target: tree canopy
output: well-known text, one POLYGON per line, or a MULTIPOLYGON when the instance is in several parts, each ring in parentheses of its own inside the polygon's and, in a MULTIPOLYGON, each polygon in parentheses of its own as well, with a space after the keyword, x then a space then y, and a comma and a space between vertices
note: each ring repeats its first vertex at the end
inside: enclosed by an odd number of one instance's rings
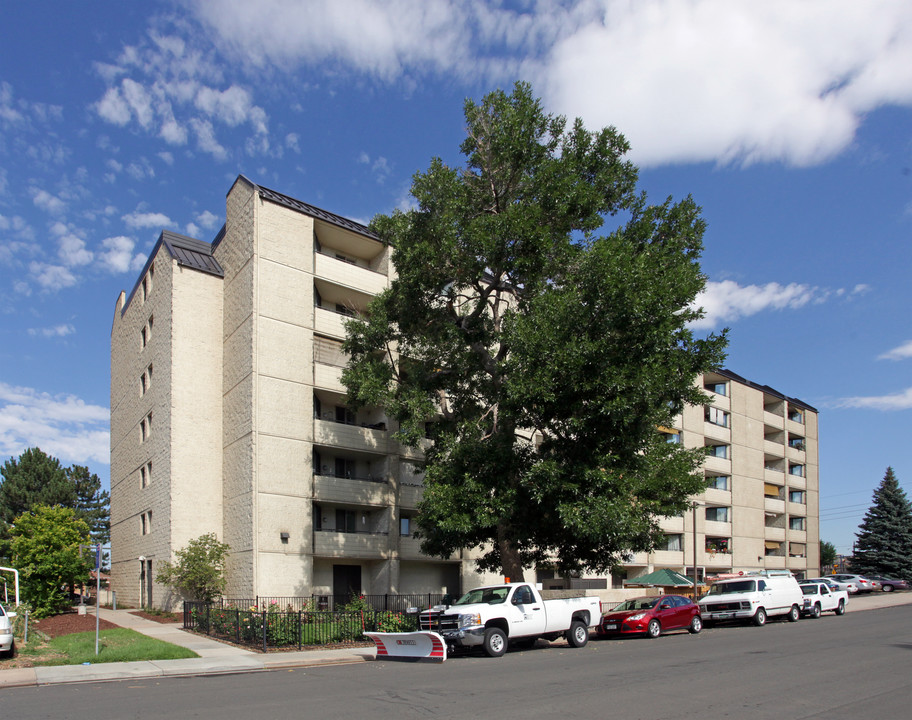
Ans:
POLYGON ((831 571, 837 560, 837 551, 835 545, 830 542, 821 540, 819 550, 819 560, 821 573, 825 574, 831 571))
POLYGON ((20 572, 25 600, 31 604, 37 618, 45 617, 61 611, 69 605, 66 589, 88 581, 94 562, 94 554, 90 552, 80 552, 80 545, 90 545, 89 526, 70 508, 37 505, 15 519, 10 533, 13 564, 20 572))
POLYGON ((884 477, 873 496, 873 503, 866 513, 856 535, 856 541, 851 564, 852 571, 863 575, 868 574, 899 578, 912 582, 912 504, 899 484, 892 467, 887 467, 884 477))
POLYGON ((210 602, 221 595, 226 587, 225 568, 230 546, 219 541, 214 533, 209 533, 189 541, 186 547, 176 551, 176 563, 163 562, 156 577, 157 582, 171 587, 180 594, 192 600, 210 602))
POLYGON ((700 470, 705 451, 666 442, 659 428, 669 426, 686 405, 708 402, 695 383, 697 375, 722 365, 726 334, 697 339, 687 326, 702 314, 692 304, 706 282, 699 265, 705 224, 692 198, 652 205, 636 190, 637 168, 623 159, 629 144, 613 127, 589 132, 582 123, 545 113, 527 84, 517 83, 511 94, 492 92, 480 103, 465 101, 467 137, 461 146, 466 166, 453 169, 437 157, 412 179, 416 209, 375 217, 370 227, 392 247, 396 278, 370 305, 368 319, 349 321, 345 346, 351 360, 342 377, 353 405, 380 405, 399 422, 399 441, 425 447, 425 487, 416 522, 424 553, 445 556, 461 548, 483 548, 480 567, 520 578, 524 567, 553 563, 562 573, 585 568, 600 571, 619 564, 627 552, 650 549, 660 537, 658 518, 679 513, 704 486, 700 470), (431 444, 425 440, 427 421, 433 421, 431 444))
POLYGON ((110 498, 108 492, 101 489, 101 480, 86 467, 75 465, 64 468, 58 459, 48 455, 36 447, 26 449, 19 457, 7 460, 0 469, 0 538, 5 537, 13 520, 38 505, 67 507, 73 509, 89 526, 93 542, 105 544, 109 541, 110 498))

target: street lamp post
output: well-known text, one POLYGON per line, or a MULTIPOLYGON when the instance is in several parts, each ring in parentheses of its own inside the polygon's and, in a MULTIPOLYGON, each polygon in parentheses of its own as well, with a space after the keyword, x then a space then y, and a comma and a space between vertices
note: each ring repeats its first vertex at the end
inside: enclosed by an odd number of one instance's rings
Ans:
POLYGON ((697 540, 697 508, 705 505, 705 503, 698 501, 692 501, 691 505, 692 511, 693 550, 693 596, 694 602, 696 602, 697 596, 697 559, 698 555, 697 550, 698 545, 697 540))

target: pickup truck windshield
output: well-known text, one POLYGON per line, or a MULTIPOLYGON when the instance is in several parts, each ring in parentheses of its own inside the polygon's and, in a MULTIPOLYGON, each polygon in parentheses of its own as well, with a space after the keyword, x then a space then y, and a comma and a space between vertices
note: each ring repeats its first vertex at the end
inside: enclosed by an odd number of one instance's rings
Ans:
POLYGON ((746 580, 727 583, 714 584, 709 591, 708 595, 716 595, 733 593, 752 592, 756 589, 754 580, 746 580))
POLYGON ((510 591, 510 587, 492 587, 488 588, 481 588, 470 591, 454 603, 454 605, 466 605, 483 603, 490 604, 499 604, 505 602, 510 591))

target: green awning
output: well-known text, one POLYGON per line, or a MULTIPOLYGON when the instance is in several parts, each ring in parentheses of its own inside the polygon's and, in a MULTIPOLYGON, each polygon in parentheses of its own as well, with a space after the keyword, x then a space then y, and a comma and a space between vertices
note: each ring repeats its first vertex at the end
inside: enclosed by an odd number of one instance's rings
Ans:
POLYGON ((649 586, 672 587, 693 587, 692 581, 678 572, 668 569, 662 568, 646 575, 625 580, 624 586, 649 586))

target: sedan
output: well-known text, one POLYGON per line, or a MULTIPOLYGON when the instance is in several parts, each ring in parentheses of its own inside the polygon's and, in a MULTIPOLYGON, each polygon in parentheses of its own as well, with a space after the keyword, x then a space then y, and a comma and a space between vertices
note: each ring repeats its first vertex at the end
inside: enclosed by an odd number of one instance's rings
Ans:
POLYGON ((656 597, 640 597, 626 600, 603 615, 597 630, 599 637, 605 637, 632 634, 641 634, 653 639, 668 630, 685 629, 694 634, 699 633, 703 626, 699 606, 688 598, 676 595, 664 595, 656 597))
POLYGON ((854 592, 850 587, 846 589, 851 593, 855 592, 862 593, 868 593, 875 589, 873 583, 867 578, 859 575, 851 574, 835 574, 826 576, 826 577, 834 580, 842 584, 854 585, 855 589, 854 592))
POLYGON ((890 578, 879 576, 869 576, 870 579, 879 583, 882 591, 885 592, 891 592, 895 590, 905 590, 909 589, 909 584, 906 580, 895 578, 890 578))

